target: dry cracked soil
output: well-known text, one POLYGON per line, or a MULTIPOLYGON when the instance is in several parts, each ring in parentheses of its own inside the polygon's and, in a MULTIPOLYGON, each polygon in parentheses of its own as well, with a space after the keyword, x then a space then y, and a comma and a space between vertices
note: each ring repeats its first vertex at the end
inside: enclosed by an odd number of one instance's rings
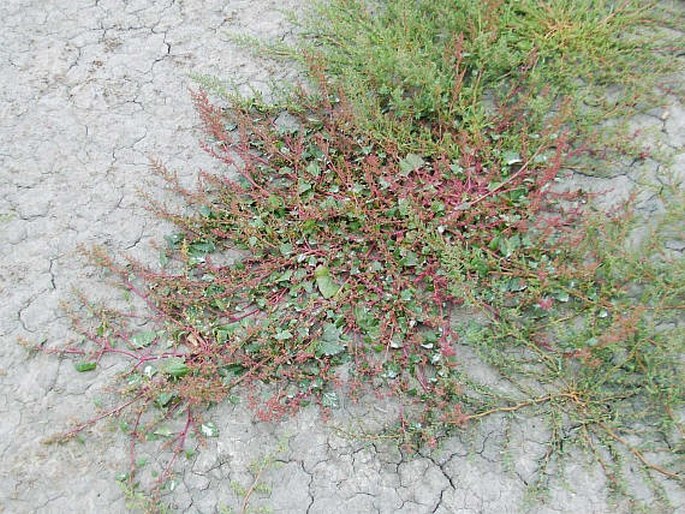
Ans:
MULTIPOLYGON (((169 229, 147 212, 138 191, 160 188, 149 171, 149 158, 159 157, 188 180, 215 165, 198 149, 198 128, 188 89, 194 87, 191 74, 213 75, 266 91, 271 82, 292 80, 293 73, 236 47, 228 34, 245 33, 267 38, 287 38, 291 30, 281 9, 298 7, 297 0, 3 0, 0 4, 0 406, 0 513, 127 513, 126 499, 114 476, 127 468, 127 439, 105 423, 96 426, 81 443, 45 446, 43 439, 92 413, 118 368, 115 363, 93 375, 76 373, 71 363, 43 353, 31 357, 17 341, 57 344, 75 337, 60 305, 76 287, 107 296, 103 277, 79 256, 78 245, 101 244, 113 251, 127 251, 142 258, 155 258, 154 245, 169 229)), ((167 500, 177 512, 207 513, 240 511, 245 501, 241 493, 254 483, 254 463, 270 458, 250 499, 250 508, 295 513, 601 513, 630 512, 631 504, 610 498, 602 471, 584 455, 568 455, 564 479, 554 481, 544 504, 526 504, 526 490, 545 451, 546 428, 535 418, 492 417, 467 434, 449 441, 439 453, 410 457, 381 441, 354 441, 325 426, 314 411, 306 411, 280 425, 257 424, 242 405, 216 407, 210 414, 220 433, 183 467, 167 500)), ((675 156, 672 171, 685 177, 685 108, 676 101, 636 121, 650 128, 675 156)), ((613 188, 617 199, 631 190, 645 173, 657 176, 661 165, 649 162, 622 170, 608 178, 577 177, 587 189, 613 188)), ((684 492, 668 482, 664 485, 674 512, 685 512, 684 492)), ((649 502, 651 492, 635 477, 634 493, 649 502)), ((355 406, 347 406, 333 417, 355 420, 355 406)), ((643 195, 641 206, 646 214, 654 208, 649 195, 643 195)), ((383 405, 374 405, 372 411, 383 414, 383 405)))

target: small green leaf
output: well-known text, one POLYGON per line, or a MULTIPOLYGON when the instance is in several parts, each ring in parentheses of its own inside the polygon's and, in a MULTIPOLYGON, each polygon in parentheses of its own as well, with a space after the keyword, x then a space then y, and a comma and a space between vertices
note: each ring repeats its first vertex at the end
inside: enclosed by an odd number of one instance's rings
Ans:
POLYGON ((182 233, 174 233, 163 237, 166 241, 169 248, 172 249, 177 249, 182 241, 185 239, 185 235, 182 233))
POLYGON ((166 407, 175 396, 176 396, 175 393, 167 392, 163 392, 159 394, 155 400, 155 404, 159 407, 162 408, 166 407))
POLYGON ((219 368, 218 373, 222 378, 225 384, 230 384, 237 377, 245 373, 246 369, 242 365, 233 363, 219 368))
POLYGON ((285 206, 284 200, 280 197, 273 195, 272 195, 267 198, 267 202, 268 202, 270 207, 274 210, 280 209, 281 208, 285 206))
POLYGON ((403 216, 406 217, 411 213, 411 206, 410 202, 406 199, 404 198, 400 198, 402 199, 399 199, 397 204, 399 213, 403 216))
POLYGON ((384 269, 382 264, 378 261, 372 261, 369 266, 369 270, 373 272, 378 272, 384 269))
POLYGON ((188 252, 190 256, 196 257, 200 257, 213 252, 217 249, 213 242, 196 242, 189 245, 188 252))
POLYGON ((419 263, 418 257, 416 253, 412 251, 408 251, 404 257, 401 261, 401 264, 406 267, 414 267, 418 265, 419 263))
POLYGON ((518 152, 512 151, 505 151, 502 155, 503 160, 506 165, 510 166, 514 164, 518 164, 522 162, 521 156, 518 152))
POLYGON ((157 334, 153 331, 145 331, 136 334, 131 337, 131 344, 136 348, 141 348, 149 346, 154 340, 157 334))
POLYGON ((180 358, 172 358, 167 360, 162 368, 163 373, 167 374, 174 378, 180 378, 188 374, 190 370, 183 360, 180 358))
POLYGON ((280 245, 279 250, 282 256, 290 256, 293 252, 293 248, 292 244, 289 243, 285 243, 280 245))
POLYGON ((329 391, 331 392, 326 392, 322 395, 321 399, 323 407, 333 408, 337 408, 339 405, 339 399, 337 395, 334 391, 329 391))
POLYGON ((446 208, 444 203, 440 201, 436 200, 434 200, 431 204, 431 209, 435 214, 442 215, 445 213, 446 208))
POLYGON ((206 206, 200 206, 198 210, 200 214, 204 217, 205 217, 209 218, 213 216, 213 212, 210 207, 206 206))
POLYGON ((284 331, 280 331, 274 336, 276 340, 282 341, 285 340, 290 339, 294 336, 293 335, 290 331, 286 330, 282 330, 284 331))
POLYGON ((513 236, 506 239, 502 238, 499 239, 498 249, 503 256, 507 258, 511 256, 521 245, 520 237, 517 234, 513 236))
POLYGON ((416 170, 423 166, 425 163, 424 159, 420 156, 413 153, 409 153, 406 157, 399 162, 399 166, 400 170, 403 175, 407 175, 411 172, 416 170))
POLYGON ((83 361, 74 364, 76 371, 81 372, 86 372, 90 371, 95 370, 97 366, 97 362, 87 362, 83 361))
POLYGON ((316 354, 318 357, 327 356, 332 356, 337 355, 345 351, 345 347, 342 343, 342 334, 339 328, 332 323, 328 323, 324 325, 322 337, 318 342, 316 348, 316 354))
POLYGON ((316 162, 311 162, 306 166, 306 171, 313 176, 316 177, 320 176, 321 172, 321 170, 319 166, 316 162))
POLYGON ((152 433, 156 436, 167 438, 171 437, 173 433, 171 429, 169 427, 165 426, 161 426, 152 433))
POLYGON ((425 342, 425 344, 434 344, 438 342, 439 338, 439 334, 435 331, 431 330, 428 330, 423 333, 423 337, 425 342))
POLYGON ((279 276, 276 281, 279 282, 286 282, 290 281, 290 280, 293 275, 293 271, 291 270, 287 270, 279 276))
POLYGON ((527 285, 523 279, 517 277, 513 277, 507 282, 506 289, 511 292, 519 292, 523 291, 527 289, 527 285))
POLYGON ((312 184, 306 181, 300 180, 298 182, 298 189, 297 189, 299 194, 303 194, 312 189, 312 184))
POLYGON ((331 341, 322 341, 324 340, 318 342, 316 354, 320 357, 323 356, 332 356, 337 355, 341 353, 345 350, 344 346, 338 344, 331 341))
POLYGON ((204 423, 200 427, 200 431, 204 437, 219 437, 219 430, 213 422, 209 421, 204 423))
POLYGON ((320 292, 325 299, 329 299, 336 295, 340 288, 333 280, 328 267, 324 266, 318 266, 315 271, 315 277, 317 286, 320 292))
POLYGON ((556 290, 552 295, 555 299, 559 301, 559 302, 566 303, 570 301, 570 296, 568 292, 561 290, 556 290))
POLYGON ((400 375, 402 370, 399 364, 394 362, 387 362, 384 366, 385 370, 383 374, 384 377, 390 379, 395 379, 400 375))

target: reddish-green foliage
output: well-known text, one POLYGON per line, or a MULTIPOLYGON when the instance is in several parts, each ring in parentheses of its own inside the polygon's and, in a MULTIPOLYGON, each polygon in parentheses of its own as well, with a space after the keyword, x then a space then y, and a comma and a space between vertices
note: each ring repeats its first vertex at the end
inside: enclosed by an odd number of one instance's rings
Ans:
MULTIPOLYGON (((555 214, 550 187, 568 150, 562 138, 543 133, 533 149, 523 129, 515 151, 501 146, 497 132, 522 123, 524 113, 506 104, 492 119, 490 134, 453 133, 462 150, 456 160, 444 156, 427 160, 417 154, 399 155, 391 148, 380 148, 354 130, 346 103, 324 92, 323 103, 300 99, 306 107, 286 131, 277 121, 278 113, 236 109, 228 116, 201 92, 194 99, 208 134, 205 149, 227 166, 223 174, 203 174, 197 191, 185 189, 160 165, 155 166, 193 210, 190 215, 171 213, 158 205, 156 209, 181 229, 168 242, 181 267, 158 271, 133 262, 123 267, 101 254, 104 265, 119 274, 129 291, 144 299, 155 314, 160 331, 135 334, 109 328, 100 334, 86 333, 98 348, 91 357, 96 363, 105 353, 120 353, 135 360, 129 380, 140 402, 164 410, 166 418, 185 409, 191 428, 194 408, 220 401, 238 385, 246 391, 259 419, 274 420, 313 400, 326 410, 337 405, 340 394, 355 395, 370 391, 396 396, 409 420, 432 427, 461 425, 465 418, 456 352, 453 309, 466 301, 466 291, 482 281, 513 274, 506 262, 512 253, 539 252, 559 231, 565 217, 555 214), (459 265, 463 284, 455 284, 454 248, 467 249, 468 258, 459 265), (225 263, 226 253, 232 253, 233 262, 225 263), (537 217, 544 213, 545 230, 537 217)), ((177 440, 184 442, 187 428, 177 440)))
POLYGON ((400 409, 399 430, 428 444, 451 429, 495 413, 554 403, 573 413, 590 440, 590 426, 600 426, 615 442, 626 443, 607 423, 607 411, 676 374, 666 363, 671 351, 655 352, 661 375, 632 361, 651 350, 642 337, 648 310, 630 303, 623 289, 633 277, 607 274, 609 258, 582 232, 576 195, 555 193, 552 185, 579 143, 569 142, 563 128, 573 127, 573 109, 545 87, 534 88, 542 98, 531 98, 530 87, 510 84, 540 65, 535 51, 498 90, 512 88, 480 111, 474 125, 454 123, 464 108, 458 101, 464 86, 463 37, 456 37, 448 55, 451 101, 437 118, 384 111, 382 127, 405 124, 422 135, 408 147, 426 154, 404 153, 396 139, 363 133, 357 111, 338 90, 332 91, 315 62, 309 72, 318 83, 317 97, 300 94, 291 113, 237 106, 224 111, 201 92, 193 96, 207 136, 202 146, 224 166, 220 173, 202 173, 196 189, 188 189, 158 162, 153 166, 183 201, 182 210, 170 210, 150 199, 156 213, 173 222, 179 231, 168 237, 161 270, 129 260, 124 265, 102 252, 94 252, 102 265, 117 275, 126 289, 147 304, 145 332, 136 327, 138 313, 98 313, 94 327, 74 319, 87 344, 61 351, 82 356, 77 371, 92 371, 108 353, 130 359, 122 404, 71 430, 71 436, 100 419, 128 414, 122 426, 131 436, 131 480, 136 469, 133 449, 138 443, 157 437, 173 450, 157 482, 162 484, 190 437, 216 436, 216 427, 203 419, 203 409, 236 394, 245 398, 260 420, 276 420, 312 402, 326 414, 343 396, 358 397, 369 393, 392 397, 400 409), (523 396, 492 399, 497 394, 478 395, 459 354, 459 344, 470 344, 485 361, 513 383, 537 372, 535 392, 522 385, 523 396), (464 304, 481 309, 487 320, 469 334, 456 328, 467 326, 464 304), (626 396, 614 394, 628 383, 635 390, 626 396), (551 115, 539 105, 557 109, 551 115), (630 357, 617 366, 623 352, 630 357))
MULTIPOLYGON (((313 397, 325 405, 332 401, 338 366, 349 363, 350 379, 344 386, 387 386, 391 391, 415 398, 427 410, 453 403, 460 391, 450 370, 455 366, 450 310, 464 301, 450 286, 443 264, 445 248, 458 243, 489 253, 497 252, 497 241, 535 237, 530 228, 535 215, 546 205, 547 185, 557 174, 566 148, 558 139, 554 149, 538 147, 535 153, 528 153, 526 135, 520 143, 521 154, 513 157, 493 141, 470 141, 464 133, 459 159, 438 158, 426 163, 419 155, 398 156, 392 149, 375 147, 350 128, 345 102, 309 105, 296 130, 280 131, 271 113, 235 112, 231 131, 223 111, 211 105, 206 96, 200 93, 195 100, 210 139, 206 149, 236 172, 235 176, 203 176, 202 194, 184 192, 199 213, 193 217, 171 217, 183 230, 183 240, 192 248, 243 249, 246 253, 235 266, 214 266, 211 256, 195 264, 192 277, 154 276, 154 301, 175 319, 187 319, 189 306, 203 310, 194 314, 211 320, 211 331, 197 335, 212 349, 201 352, 202 370, 230 366, 231 372, 271 384, 275 393, 257 410, 261 419, 277 417, 313 397)), ((502 114, 493 122, 493 127, 517 122, 502 114)))

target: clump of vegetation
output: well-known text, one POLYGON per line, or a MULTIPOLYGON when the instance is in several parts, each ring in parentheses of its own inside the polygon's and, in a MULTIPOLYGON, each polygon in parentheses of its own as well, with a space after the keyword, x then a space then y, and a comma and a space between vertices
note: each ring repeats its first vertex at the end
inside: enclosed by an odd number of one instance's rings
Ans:
MULTIPOLYGON (((99 419, 120 415, 134 445, 157 437, 172 451, 155 483, 163 485, 190 439, 218 436, 216 426, 204 417, 206 407, 237 396, 246 399, 261 420, 275 420, 313 402, 325 413, 337 407, 341 395, 361 396, 368 392, 390 395, 404 408, 387 433, 406 446, 434 445, 444 435, 491 414, 532 408, 547 416, 553 429, 549 448, 561 447, 560 439, 580 441, 594 452, 619 490, 621 450, 646 470, 681 482, 683 384, 683 307, 685 277, 682 256, 669 254, 661 239, 675 220, 682 220, 681 192, 675 187, 664 200, 668 215, 643 247, 628 250, 624 243, 632 221, 627 211, 597 218, 586 214, 587 195, 559 192, 554 185, 573 158, 594 153, 598 143, 587 141, 588 124, 634 106, 638 91, 665 70, 657 56, 667 45, 647 42, 640 29, 656 20, 656 11, 632 2, 458 2, 441 0, 377 2, 338 0, 318 9, 305 59, 314 93, 298 92, 280 106, 238 101, 226 111, 200 92, 194 98, 206 132, 205 150, 226 165, 226 173, 203 174, 196 189, 184 188, 160 162, 154 166, 185 202, 179 213, 152 201, 156 213, 173 222, 179 230, 168 238, 161 269, 94 251, 94 258, 118 277, 127 291, 146 302, 151 329, 142 332, 130 322, 135 314, 101 310, 89 320, 75 320, 86 342, 62 351, 80 356, 77 371, 92 371, 106 355, 123 356, 132 362, 124 378, 123 403, 64 435, 72 436, 99 419), (483 363, 497 369, 507 388, 479 383, 459 358, 461 347, 473 348, 483 363), (619 100, 605 101, 608 86, 619 88, 619 100), (665 450, 672 462, 651 459, 656 449, 665 450), (645 448, 627 435, 641 433, 645 448)), ((136 481, 133 451, 128 483, 136 481)))
MULTIPOLYGON (((379 141, 391 141, 407 151, 459 153, 459 142, 454 140, 454 130, 475 133, 489 129, 487 111, 494 97, 522 93, 520 101, 526 103, 528 130, 533 135, 546 121, 551 111, 559 110, 561 101, 572 111, 566 119, 578 136, 597 130, 597 123, 606 117, 629 113, 647 96, 652 103, 658 77, 673 70, 673 49, 683 44, 664 31, 683 16, 639 1, 584 0, 520 1, 489 0, 481 2, 448 0, 377 2, 362 0, 338 0, 320 3, 304 25, 311 42, 302 56, 313 55, 325 73, 354 104, 357 124, 379 141)), ((504 138, 511 133, 515 145, 516 135, 505 130, 504 138)))

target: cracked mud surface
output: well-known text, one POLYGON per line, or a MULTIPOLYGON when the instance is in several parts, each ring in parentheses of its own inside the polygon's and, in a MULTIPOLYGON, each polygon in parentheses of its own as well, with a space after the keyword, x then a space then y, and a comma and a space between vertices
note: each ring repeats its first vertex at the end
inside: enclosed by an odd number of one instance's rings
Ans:
MULTIPOLYGON (((127 467, 126 439, 104 423, 91 430, 83 444, 44 446, 41 441, 75 420, 91 414, 118 367, 99 370, 96 380, 76 373, 70 362, 42 354, 30 359, 16 340, 57 343, 74 336, 59 305, 75 286, 99 293, 104 279, 78 256, 77 246, 96 244, 150 258, 152 245, 167 229, 149 215, 136 191, 153 187, 148 159, 158 157, 188 180, 200 169, 214 166, 197 147, 197 121, 189 98, 190 73, 213 74, 266 90, 269 81, 287 78, 288 71, 258 60, 231 43, 226 35, 232 30, 273 38, 287 36, 289 29, 278 9, 298 6, 297 0, 5 0, 0 6, 0 299, 0 512, 126 512, 125 499, 113 477, 127 467)), ((221 406, 208 414, 221 432, 184 467, 169 501, 179 512, 210 513, 241 506, 236 484, 248 489, 255 478, 250 469, 253 462, 269 454, 273 460, 259 479, 271 489, 270 495, 254 494, 250 506, 295 513, 380 513, 631 512, 630 504, 609 499, 605 477, 586 455, 571 455, 563 479, 555 480, 545 503, 526 506, 526 490, 545 451, 546 428, 538 419, 493 417, 465 436, 448 441, 442 452, 410 458, 384 442, 355 442, 324 426, 315 413, 308 410, 281 425, 255 424, 243 406, 221 406)), ((635 122, 654 130, 662 144, 676 153, 671 171, 685 179, 685 107, 675 103, 635 122)), ((659 179, 660 165, 644 161, 608 178, 577 177, 578 183, 589 190, 615 189, 614 200, 625 194, 646 176, 659 179)), ((674 510, 685 509, 683 490, 664 482, 674 510)), ((647 215, 659 207, 646 194, 640 204, 647 215)), ((650 492, 638 483, 635 490, 648 501, 650 492)), ((342 410, 335 419, 355 419, 342 410)))

